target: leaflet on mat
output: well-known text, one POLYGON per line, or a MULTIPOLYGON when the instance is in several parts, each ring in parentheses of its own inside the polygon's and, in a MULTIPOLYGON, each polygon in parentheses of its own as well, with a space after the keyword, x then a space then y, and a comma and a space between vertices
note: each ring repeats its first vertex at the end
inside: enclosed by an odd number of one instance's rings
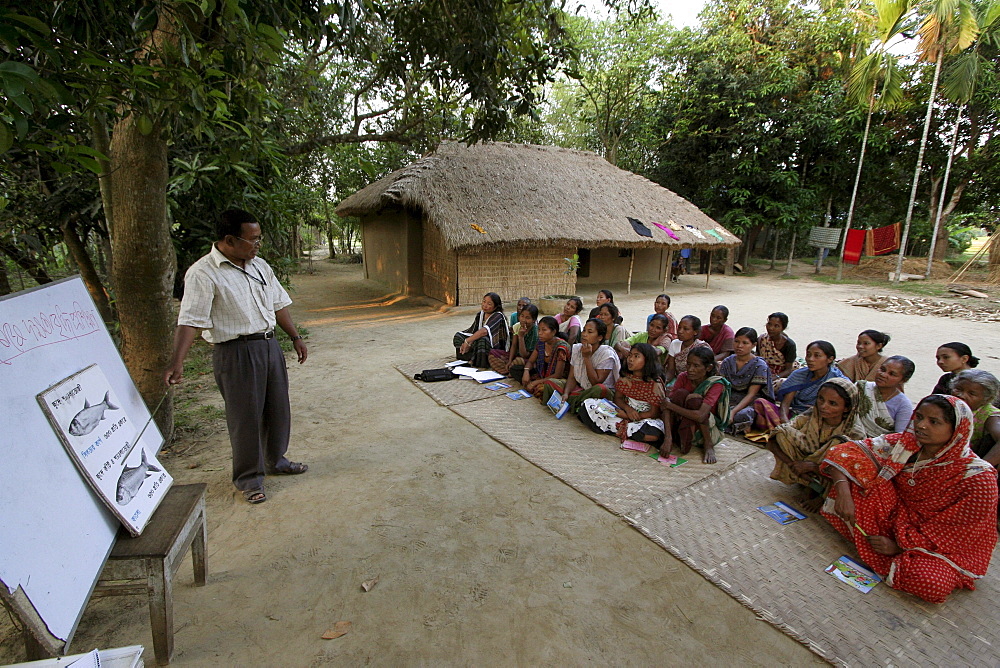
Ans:
POLYGON ((846 583, 863 593, 867 593, 882 581, 881 577, 864 565, 845 555, 826 568, 825 572, 833 576, 842 582, 846 583))
POLYGON ((155 452, 148 451, 138 439, 143 425, 133 424, 101 369, 95 364, 69 377, 37 395, 37 399, 57 435, 84 478, 105 504, 135 537, 140 534, 174 480, 156 459, 155 452))
POLYGON ((770 517, 780 524, 785 525, 808 518, 807 516, 794 508, 780 501, 778 501, 773 504, 755 508, 761 512, 770 517))

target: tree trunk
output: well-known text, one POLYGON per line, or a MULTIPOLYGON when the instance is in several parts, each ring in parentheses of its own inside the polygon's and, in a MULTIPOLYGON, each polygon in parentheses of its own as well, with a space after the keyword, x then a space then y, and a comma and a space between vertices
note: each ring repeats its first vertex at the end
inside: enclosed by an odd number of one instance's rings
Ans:
POLYGON ((847 235, 850 230, 854 215, 859 186, 866 150, 874 108, 876 84, 873 84, 872 91, 869 102, 869 106, 863 138, 859 156, 859 161, 854 182, 847 218, 843 235, 841 242, 839 256, 840 260, 836 278, 838 281, 842 280, 844 265, 844 255, 846 248, 847 235))
POLYGON ((13 291, 11 286, 9 280, 5 258, 0 258, 0 296, 11 294, 13 291))
POLYGON ((989 258, 988 265, 989 269, 988 280, 991 284, 1000 284, 1000 231, 995 231, 989 241, 989 258))
MULTIPOLYGON (((174 318, 171 304, 176 268, 176 256, 168 225, 166 195, 168 177, 167 146, 157 123, 149 135, 143 135, 136 126, 134 114, 116 123, 110 145, 112 167, 110 192, 115 218, 111 231, 111 240, 114 256, 112 284, 121 288, 116 293, 121 335, 121 353, 131 376, 148 407, 155 408, 165 391, 163 372, 171 359, 174 318)), ((162 434, 169 440, 173 427, 173 402, 165 402, 155 417, 162 434)))
POLYGON ((794 257, 795 246, 796 244, 797 230, 793 229, 793 232, 790 247, 788 259, 785 272, 782 276, 788 277, 792 277, 792 264, 794 257))
POLYGON ((903 264, 916 197, 932 116, 934 103, 942 65, 943 55, 938 53, 924 122, 923 131, 913 178, 907 212, 902 234, 893 282, 896 283, 900 282, 903 264))
POLYGON ((75 221, 68 220, 62 224, 63 238, 71 256, 79 269, 82 278, 92 299, 93 299, 104 322, 110 324, 113 320, 113 315, 108 295, 89 255, 83 242, 80 238, 75 227, 75 221))
POLYGON ((24 252, 15 245, 5 240, 0 241, 0 252, 3 252, 21 268, 25 271, 40 285, 52 282, 52 278, 48 275, 46 270, 40 259, 36 256, 24 252))

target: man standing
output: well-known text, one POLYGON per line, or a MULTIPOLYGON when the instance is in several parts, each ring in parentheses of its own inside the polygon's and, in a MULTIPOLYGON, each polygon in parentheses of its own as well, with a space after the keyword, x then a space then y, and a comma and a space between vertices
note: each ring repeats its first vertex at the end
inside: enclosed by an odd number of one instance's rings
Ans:
POLYGON ((264 473, 297 474, 306 472, 308 465, 289 461, 285 456, 289 441, 291 420, 285 359, 273 332, 276 323, 291 337, 300 364, 307 359, 307 348, 298 333, 287 308, 291 300, 267 263, 256 255, 263 240, 260 225, 248 211, 232 209, 223 213, 217 226, 216 242, 209 253, 193 264, 185 274, 185 288, 175 332, 172 362, 165 375, 166 384, 173 385, 182 381, 184 359, 199 332, 213 345, 213 368, 216 381, 224 400, 233 457, 233 482, 250 504, 266 502, 263 484, 264 473))

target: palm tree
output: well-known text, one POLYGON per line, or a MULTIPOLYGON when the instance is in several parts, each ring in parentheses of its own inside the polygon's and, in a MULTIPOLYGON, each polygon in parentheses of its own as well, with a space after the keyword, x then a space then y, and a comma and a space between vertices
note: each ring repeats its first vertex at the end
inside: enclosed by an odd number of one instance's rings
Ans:
POLYGON ((930 278, 947 189, 957 143, 959 130, 964 110, 974 94, 984 59, 980 51, 983 44, 995 45, 1000 38, 1000 0, 995 0, 984 7, 977 18, 979 30, 978 38, 972 48, 961 53, 949 69, 942 86, 945 97, 959 104, 946 166, 935 216, 925 277, 930 278))
POLYGON ((897 261, 893 282, 900 282, 904 257, 928 135, 944 56, 965 50, 975 41, 979 28, 972 4, 967 0, 929 0, 920 6, 924 17, 920 24, 917 50, 918 60, 935 64, 932 82, 923 129, 897 261))
POLYGON ((883 109, 891 108, 902 100, 902 76, 899 70, 897 58, 887 51, 891 41, 903 33, 907 26, 911 0, 876 0, 874 20, 878 41, 874 50, 861 58, 852 69, 848 79, 848 99, 857 102, 866 97, 868 108, 864 133, 844 232, 841 243, 837 280, 842 280, 847 236, 853 220, 860 181, 869 135, 871 122, 876 106, 883 109))

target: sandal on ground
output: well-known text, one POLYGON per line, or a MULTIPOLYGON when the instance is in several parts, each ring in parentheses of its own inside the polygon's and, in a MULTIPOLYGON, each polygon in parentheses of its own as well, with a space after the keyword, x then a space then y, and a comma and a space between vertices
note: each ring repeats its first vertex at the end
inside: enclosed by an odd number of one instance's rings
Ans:
POLYGON ((259 489, 243 490, 243 495, 246 501, 251 504, 259 504, 265 502, 267 499, 263 489, 257 488, 259 489))
POLYGON ((287 467, 280 469, 276 468, 272 470, 272 474, 283 475, 296 475, 305 473, 309 469, 307 464, 296 462, 289 462, 287 467))

